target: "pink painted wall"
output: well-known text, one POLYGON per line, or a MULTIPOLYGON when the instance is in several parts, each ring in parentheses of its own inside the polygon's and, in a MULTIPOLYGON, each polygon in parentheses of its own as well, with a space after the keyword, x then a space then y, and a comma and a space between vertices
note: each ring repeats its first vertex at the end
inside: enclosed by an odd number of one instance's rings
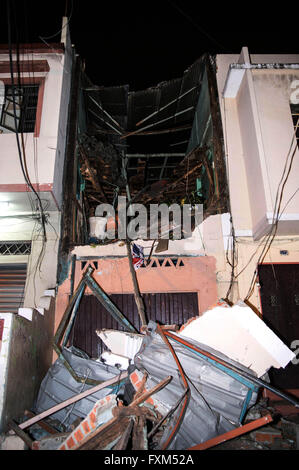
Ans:
MULTIPOLYGON (((150 266, 146 268, 141 268, 136 271, 139 285, 141 293, 184 292, 198 292, 199 313, 202 313, 217 302, 216 265, 216 259, 211 256, 204 256, 202 257, 182 257, 178 259, 177 266, 165 267, 163 266, 155 268, 150 266), (185 266, 178 266, 181 259, 185 266)), ((120 293, 118 294, 133 293, 133 285, 129 269, 128 258, 110 259, 97 259, 98 266, 93 273, 93 277, 107 294, 120 293)), ((68 304, 70 289, 70 277, 60 286, 56 300, 55 332, 60 322, 63 314, 68 304)), ((77 261, 76 265, 74 289, 76 289, 82 275, 87 268, 88 264, 94 266, 92 261, 88 261, 82 271, 81 266, 81 261, 77 261)), ((91 294, 90 290, 86 287, 85 294, 91 294)))

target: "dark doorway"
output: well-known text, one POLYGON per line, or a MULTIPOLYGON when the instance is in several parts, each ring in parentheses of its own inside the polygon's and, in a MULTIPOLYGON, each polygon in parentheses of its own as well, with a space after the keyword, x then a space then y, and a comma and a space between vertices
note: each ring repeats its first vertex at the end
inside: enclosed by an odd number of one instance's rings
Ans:
MULTIPOLYGON (((95 334, 95 330, 100 329, 111 329, 124 330, 124 328, 116 322, 94 295, 87 295, 82 298, 79 306, 74 325, 72 330, 71 341, 74 346, 84 351, 92 358, 97 358, 106 349, 99 337, 95 334)), ((143 294, 146 312, 148 320, 152 320, 161 324, 176 324, 181 325, 185 323, 188 319, 198 315, 198 302, 197 293, 167 293, 143 294)), ((120 310, 127 319, 140 331, 141 324, 133 294, 113 294, 109 296, 112 301, 120 310)))
MULTIPOLYGON (((259 281, 261 288, 261 298, 263 318, 265 322, 290 349, 291 348, 292 342, 299 339, 299 264, 265 264, 258 267, 259 277, 259 281)), ((282 389, 290 389, 299 388, 299 364, 295 364, 290 362, 285 369, 281 368, 277 369, 272 368, 269 373, 271 383, 275 386, 282 389)))

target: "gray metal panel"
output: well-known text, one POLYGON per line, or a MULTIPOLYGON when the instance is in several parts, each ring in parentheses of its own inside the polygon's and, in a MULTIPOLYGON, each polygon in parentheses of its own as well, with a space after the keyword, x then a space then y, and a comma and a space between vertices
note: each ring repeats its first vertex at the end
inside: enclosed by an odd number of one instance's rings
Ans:
MULTIPOLYGON (((93 386, 80 383, 75 380, 59 358, 48 371, 41 384, 34 411, 38 414, 66 400, 71 397, 91 388, 93 386)), ((114 377, 122 373, 117 368, 105 365, 102 363, 89 359, 87 355, 83 353, 79 357, 78 353, 74 354, 75 348, 63 348, 63 355, 78 375, 100 381, 105 381, 114 377)), ((117 384, 112 388, 105 388, 75 403, 70 405, 51 415, 50 419, 57 420, 63 425, 65 431, 71 430, 70 425, 78 418, 84 418, 94 406, 97 400, 118 390, 121 387, 117 384)))
MULTIPOLYGON (((220 370, 209 364, 189 350, 169 339, 177 355, 183 369, 188 378, 191 391, 191 398, 182 424, 176 436, 168 449, 185 449, 228 431, 239 425, 239 420, 242 410, 245 405, 248 391, 248 387, 220 370)), ((170 409, 172 408, 185 391, 177 366, 171 353, 166 345, 158 334, 152 332, 150 336, 145 337, 142 347, 135 357, 134 362, 138 369, 147 371, 149 375, 147 389, 151 387, 169 375, 174 376, 169 385, 155 395, 155 398, 159 400, 170 409)), ((251 371, 216 351, 192 340, 192 343, 202 348, 253 375, 251 371)), ((258 393, 254 392, 248 406, 252 406, 256 401, 258 393)), ((163 442, 169 434, 169 427, 165 432, 163 442)), ((155 330, 155 324, 150 321, 149 327, 155 330)))

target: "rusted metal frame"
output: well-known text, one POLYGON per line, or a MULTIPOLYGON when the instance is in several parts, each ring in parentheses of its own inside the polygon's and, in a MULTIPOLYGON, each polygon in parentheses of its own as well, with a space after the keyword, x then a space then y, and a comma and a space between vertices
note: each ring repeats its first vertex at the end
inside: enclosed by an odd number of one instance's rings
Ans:
POLYGON ((104 202, 107 202, 107 199, 105 194, 100 183, 99 182, 94 172, 94 171, 89 162, 89 160, 84 151, 82 147, 83 146, 79 146, 79 150, 83 161, 85 163, 90 174, 91 180, 92 185, 97 192, 99 192, 104 200, 104 202))
POLYGON ((80 302, 82 298, 85 288, 85 286, 83 286, 80 290, 76 299, 74 306, 73 306, 69 321, 67 326, 65 332, 62 343, 62 347, 65 347, 66 345, 73 326, 73 323, 75 319, 79 305, 80 302))
POLYGON ((185 113, 194 109, 194 106, 190 106, 192 107, 189 107, 184 110, 180 111, 180 112, 161 120, 152 124, 150 124, 144 127, 139 130, 134 131, 127 133, 120 137, 120 141, 121 140, 130 136, 138 134, 146 129, 160 124, 177 116, 185 113))
MULTIPOLYGON (((229 210, 228 187, 228 183, 226 170, 224 141, 218 93, 215 73, 209 60, 206 63, 206 68, 208 85, 210 102, 210 110, 212 119, 213 139, 214 168, 215 178, 215 194, 218 198, 225 199, 225 206, 224 211, 229 210)), ((218 210, 218 212, 223 212, 223 210, 218 210)))
MULTIPOLYGON (((51 434, 57 434, 57 430, 55 429, 47 423, 42 420, 38 420, 38 425, 46 431, 51 434)), ((27 415, 29 419, 34 418, 38 416, 33 413, 27 410, 26 409, 24 413, 26 417, 27 415)), ((20 428, 20 425, 19 426, 20 428)))
POLYGON ((29 435, 22 430, 19 425, 18 425, 12 420, 8 422, 8 427, 12 429, 16 434, 18 436, 23 440, 30 449, 32 449, 33 444, 33 440, 31 439, 29 435))
MULTIPOLYGON (((186 126, 180 126, 175 128, 163 129, 165 130, 151 131, 139 132, 138 135, 152 135, 168 133, 183 131, 192 128, 192 126, 188 125, 186 126)), ((119 135, 114 132, 107 130, 102 129, 97 126, 97 128, 96 132, 98 133, 114 135, 119 135)))
MULTIPOLYGON (((130 331, 135 332, 137 331, 122 314, 116 306, 112 302, 107 295, 94 280, 91 276, 93 269, 90 265, 85 272, 78 285, 75 292, 70 301, 54 337, 53 347, 58 356, 73 377, 78 382, 85 383, 91 385, 96 385, 100 383, 100 381, 78 376, 64 356, 60 344, 67 328, 70 314, 71 317, 72 322, 76 313, 79 302, 77 300, 83 293, 87 285, 93 292, 97 298, 105 307, 115 320, 130 331)), ((67 329, 68 333, 70 332, 70 328, 67 329)))
POLYGON ((106 124, 107 125, 113 129, 118 135, 122 136, 123 134, 123 132, 122 132, 117 129, 104 119, 101 117, 95 112, 89 108, 88 107, 88 111, 91 113, 106 124))
POLYGON ((68 117, 67 134, 68 136, 66 146, 66 158, 63 179, 63 187, 64 191, 63 198, 64 209, 62 212, 62 221, 63 231, 60 244, 60 252, 64 255, 68 253, 70 247, 74 243, 72 226, 75 208, 72 202, 72 197, 76 194, 77 176, 77 166, 76 168, 77 158, 76 149, 78 125, 78 111, 79 113, 78 98, 81 70, 81 60, 73 53, 73 59, 71 83, 71 93, 68 117))
POLYGON ((184 175, 180 177, 167 188, 170 189, 181 181, 186 178, 195 171, 203 165, 203 162, 199 162, 201 163, 196 164, 193 168, 186 172, 184 175))
POLYGON ((130 271, 133 283, 135 301, 137 306, 138 312, 141 322, 141 327, 143 327, 147 325, 144 306, 142 297, 141 296, 137 279, 136 272, 133 265, 132 255, 131 250, 131 246, 130 242, 126 239, 126 245, 128 257, 130 271))
POLYGON ((134 418, 132 417, 130 417, 129 423, 126 429, 121 438, 118 442, 113 448, 113 450, 125 450, 127 446, 133 427, 134 423, 134 418))
POLYGON ((111 315, 120 325, 125 327, 128 330, 135 333, 137 332, 136 328, 128 321, 107 295, 96 282, 88 273, 86 276, 86 283, 91 290, 92 290, 94 294, 97 298, 108 311, 111 315))
POLYGON ((172 346, 166 336, 166 332, 163 331, 159 324, 157 324, 157 332, 158 332, 169 349, 177 365, 182 378, 185 389, 185 393, 184 400, 179 416, 166 442, 163 444, 162 449, 163 450, 167 449, 168 446, 174 437, 184 417, 191 394, 191 393, 185 374, 176 354, 172 346))
POLYGON ((98 437, 99 434, 104 432, 116 424, 122 415, 121 416, 122 411, 124 415, 127 416, 131 414, 134 415, 134 407, 138 406, 149 398, 149 397, 163 388, 172 380, 172 376, 168 376, 162 381, 150 390, 146 391, 139 397, 132 402, 129 406, 125 407, 116 408, 117 416, 116 416, 98 428, 92 433, 87 436, 82 442, 70 450, 83 450, 86 444, 91 440, 98 437))
POLYGON ((264 387, 271 391, 278 396, 288 401, 297 408, 299 408, 299 401, 282 392, 266 382, 259 378, 252 376, 236 366, 234 366, 221 359, 215 355, 195 346, 191 343, 181 337, 179 337, 165 330, 165 335, 175 341, 180 343, 184 345, 188 348, 200 354, 208 359, 212 360, 215 364, 217 363, 221 365, 227 369, 232 371, 241 377, 243 377, 248 381, 260 387, 264 387))
POLYGON ((128 372, 126 371, 119 375, 114 377, 93 387, 62 402, 61 403, 50 408, 24 422, 19 425, 20 429, 25 429, 45 418, 70 405, 80 400, 105 388, 120 382, 124 380, 128 377, 128 372))
MULTIPOLYGON (((186 92, 176 98, 161 108, 149 115, 145 118, 137 123, 136 126, 136 127, 143 123, 144 122, 168 107, 169 106, 177 102, 182 98, 188 94, 192 91, 197 88, 197 85, 186 92)), ((183 83, 183 78, 182 81, 183 83)))
POLYGON ((161 419, 154 427, 150 432, 148 435, 148 439, 157 431, 166 420, 169 416, 173 414, 181 403, 182 401, 185 397, 188 391, 187 388, 184 393, 179 399, 177 402, 161 419))
POLYGON ((265 416, 242 426, 226 433, 222 434, 200 444, 191 447, 186 450, 204 450, 210 448, 227 441, 256 429, 265 425, 273 421, 272 416, 269 414, 265 416))
POLYGON ((210 184, 209 190, 209 194, 208 199, 212 199, 211 198, 215 190, 214 180, 212 174, 212 173, 208 159, 205 154, 204 156, 203 154, 202 158, 205 169, 207 173, 210 184))
POLYGON ((72 310, 77 298, 79 295, 81 291, 85 289, 85 278, 87 274, 87 273, 91 273, 93 270, 91 266, 89 266, 84 274, 81 279, 72 297, 71 298, 62 318, 62 319, 58 327, 54 337, 53 345, 57 353, 57 348, 59 356, 61 354, 61 350, 58 345, 61 341, 66 328, 69 316, 72 310))
POLYGON ((120 125, 105 109, 90 95, 87 96, 99 107, 99 108, 113 123, 117 125, 117 126, 120 130, 120 131, 124 132, 124 130, 120 125))

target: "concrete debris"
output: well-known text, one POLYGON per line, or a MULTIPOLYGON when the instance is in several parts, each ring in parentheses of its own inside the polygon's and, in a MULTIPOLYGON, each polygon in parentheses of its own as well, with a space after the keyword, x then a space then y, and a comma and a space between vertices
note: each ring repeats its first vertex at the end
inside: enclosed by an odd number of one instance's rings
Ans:
POLYGON ((262 377, 271 367, 279 368, 284 367, 296 356, 275 334, 245 303, 240 301, 232 307, 225 305, 221 305, 209 310, 199 317, 195 318, 187 324, 182 326, 179 334, 184 337, 190 338, 207 345, 221 352, 232 359, 249 368, 256 373, 258 377, 262 377))
POLYGON ((25 450, 28 448, 27 447, 25 443, 19 436, 15 435, 8 435, 6 436, 5 436, 0 444, 0 449, 3 450, 25 450))
POLYGON ((117 355, 125 357, 133 360, 136 354, 139 350, 144 339, 144 335, 108 329, 103 329, 101 330, 96 330, 96 333, 105 344, 111 352, 117 355))
POLYGON ((163 326, 151 321, 142 329, 143 334, 124 331, 102 329, 95 332, 108 349, 97 360, 91 359, 86 353, 75 348, 62 345, 61 354, 49 370, 41 385, 34 410, 38 414, 20 424, 12 423, 12 428, 17 435, 8 436, 6 441, 2 442, 2 449, 27 444, 33 450, 197 450, 227 448, 253 448, 257 449, 270 448, 280 442, 282 448, 296 448, 298 430, 285 440, 282 428, 277 428, 266 404, 258 399, 260 388, 267 388, 299 409, 299 402, 270 385, 267 372, 271 367, 285 367, 295 356, 249 307, 240 301, 232 307, 221 300, 216 306, 199 317, 193 318, 179 329, 176 325, 163 326), (38 427, 38 420, 43 428, 43 434, 31 432, 31 438, 23 431, 33 425, 38 427))

